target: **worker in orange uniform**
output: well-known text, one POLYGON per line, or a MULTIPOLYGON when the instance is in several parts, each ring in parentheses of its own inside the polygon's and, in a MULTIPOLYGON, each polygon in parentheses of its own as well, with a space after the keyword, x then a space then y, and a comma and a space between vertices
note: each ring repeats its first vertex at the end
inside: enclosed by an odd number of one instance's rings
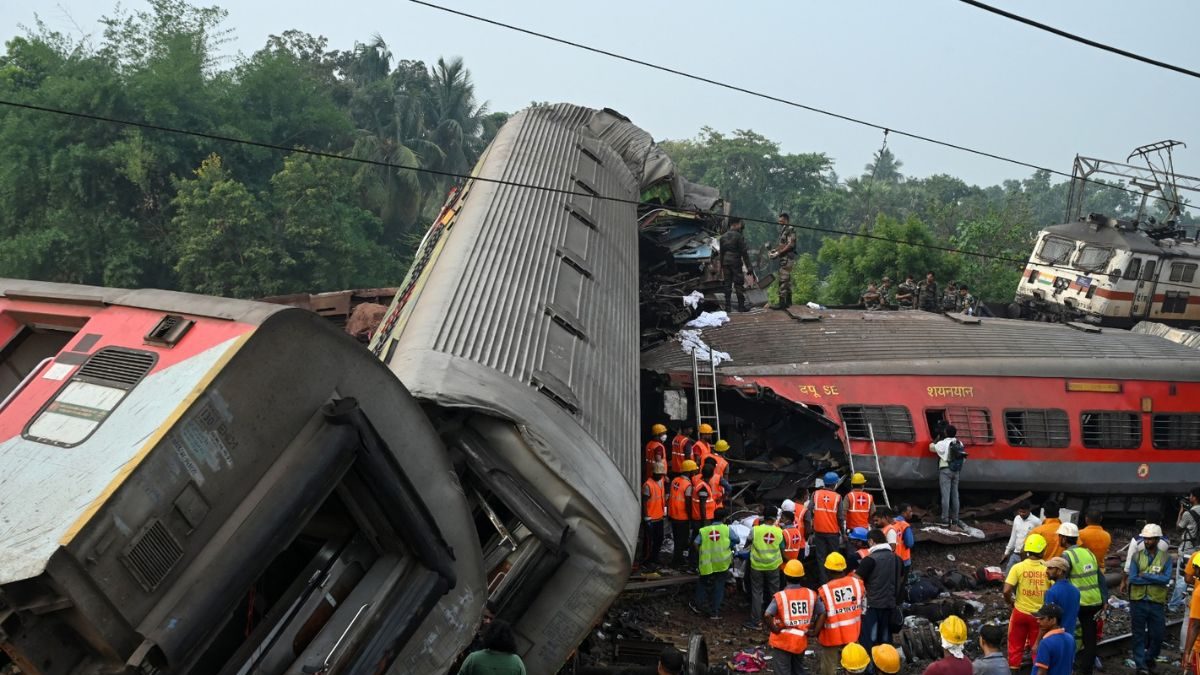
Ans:
POLYGON ((683 462, 692 458, 694 442, 691 437, 693 427, 685 422, 671 441, 668 469, 671 479, 683 473, 682 466, 683 462))
POLYGON ((801 584, 805 568, 799 560, 793 560, 784 565, 785 588, 775 593, 763 616, 771 631, 769 642, 773 652, 772 666, 776 675, 807 675, 802 661, 810 637, 820 633, 824 620, 824 609, 816 593, 801 584))
POLYGON ((1061 555, 1062 548, 1060 547, 1057 532, 1059 527, 1062 523, 1059 517, 1059 506, 1054 500, 1048 500, 1042 504, 1043 518, 1042 523, 1031 531, 1043 537, 1048 544, 1042 559, 1048 560, 1061 555))
MULTIPOLYGON (((817 560, 822 561, 831 553, 841 548, 841 539, 844 527, 840 517, 840 506, 841 496, 834 490, 839 478, 835 472, 827 472, 822 480, 823 486, 815 490, 812 494, 806 515, 811 549, 817 560)), ((821 585, 829 581, 823 565, 818 565, 818 575, 821 585)))
POLYGON ((713 452, 712 447, 714 435, 714 430, 712 426, 706 423, 700 424, 698 430, 700 438, 693 445, 693 460, 696 461, 697 465, 702 467, 705 461, 713 452))
MULTIPOLYGON (((910 525, 907 520, 901 516, 899 511, 895 513, 881 506, 873 519, 874 526, 884 531, 889 544, 902 562, 901 584, 905 583, 908 572, 911 571, 912 547, 914 540, 910 525)), ((904 503, 902 507, 909 509, 908 505, 904 503)))
POLYGON ((820 675, 836 675, 840 656, 844 646, 858 641, 861 628, 861 619, 865 604, 865 588, 862 580, 847 573, 847 561, 841 553, 834 552, 828 555, 823 564, 832 579, 818 589, 818 595, 824 607, 825 617, 819 633, 820 651, 820 675))
POLYGON ((722 497, 722 493, 719 482, 715 478, 713 464, 705 464, 700 473, 692 476, 691 509, 690 515, 695 530, 712 520, 722 497))
POLYGON ((713 446, 713 453, 708 456, 705 461, 711 460, 716 463, 716 474, 719 480, 724 481, 728 471, 729 463, 723 455, 729 451, 730 447, 729 443, 723 439, 719 439, 713 446))
POLYGON ((807 556, 807 547, 803 522, 797 522, 796 505, 792 500, 785 500, 781 507, 781 517, 780 526, 783 532, 784 540, 783 556, 785 561, 800 560, 807 556))
POLYGON ((642 566, 648 568, 656 567, 658 563, 658 554, 663 544, 664 532, 664 520, 667 514, 666 486, 664 480, 666 472, 665 462, 658 461, 651 468, 651 476, 644 481, 642 488, 643 520, 644 535, 641 562, 642 566))
POLYGON ((695 461, 687 460, 681 463, 681 473, 671 480, 668 498, 668 518, 671 523, 673 544, 674 548, 671 563, 672 567, 678 569, 685 563, 685 557, 691 559, 689 554, 692 528, 691 517, 692 477, 699 471, 695 461))
POLYGON ((866 479, 863 473, 855 472, 851 479, 852 488, 845 496, 843 503, 845 528, 848 531, 856 527, 870 527, 871 517, 875 510, 875 503, 872 495, 865 491, 866 479))
POLYGON ((1089 510, 1085 516, 1086 526, 1079 530, 1078 544, 1090 550, 1095 556, 1102 570, 1105 566, 1105 561, 1111 546, 1112 537, 1102 526, 1103 515, 1099 510, 1089 510))
POLYGON ((652 437, 646 444, 644 450, 644 477, 649 478, 652 474, 655 463, 667 461, 667 450, 665 444, 668 438, 668 431, 666 426, 662 424, 654 424, 651 428, 652 437))

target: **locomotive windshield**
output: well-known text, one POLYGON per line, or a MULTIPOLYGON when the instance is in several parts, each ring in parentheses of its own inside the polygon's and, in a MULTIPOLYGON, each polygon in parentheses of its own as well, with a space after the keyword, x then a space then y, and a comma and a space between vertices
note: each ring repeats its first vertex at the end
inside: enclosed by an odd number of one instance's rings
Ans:
POLYGON ((1066 261, 1075 248, 1075 242, 1060 237, 1052 236, 1046 236, 1043 240, 1041 247, 1037 254, 1039 258, 1048 263, 1053 264, 1066 261))
POLYGON ((1075 262, 1075 267, 1082 270, 1089 271, 1093 271, 1104 267, 1112 255, 1112 248, 1108 247, 1102 247, 1089 245, 1085 245, 1080 251, 1075 262))

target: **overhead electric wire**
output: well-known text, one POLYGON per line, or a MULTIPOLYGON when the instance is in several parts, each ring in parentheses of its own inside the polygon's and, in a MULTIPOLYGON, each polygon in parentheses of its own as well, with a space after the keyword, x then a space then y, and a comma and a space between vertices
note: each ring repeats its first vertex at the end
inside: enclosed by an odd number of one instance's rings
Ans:
POLYGON ((995 14, 1076 42, 1118 55, 1151 65, 1193 77, 1200 78, 1200 72, 1192 70, 1154 59, 1077 35, 1005 10, 974 0, 958 0, 964 3, 995 14))
MULTIPOLYGON (((467 181, 477 181, 524 189, 538 190, 571 196, 596 199, 642 207, 662 207, 658 204, 589 192, 578 192, 573 190, 459 173, 369 159, 293 146, 272 143, 98 115, 0 99, 0 105, 14 108, 166 133, 193 137, 225 143, 263 148, 282 152, 295 153, 322 158, 347 161, 385 168, 411 171, 467 181)), ((891 238, 873 234, 808 225, 792 224, 793 228, 830 234, 863 238, 916 248, 958 254, 1026 266, 1028 260, 970 250, 891 238)), ((728 221, 739 220, 777 226, 777 221, 747 216, 710 214, 714 217, 728 221)), ((1044 266, 1078 273, 1084 270, 1048 263, 1038 263, 1044 266)), ((1174 286, 1192 289, 1192 286, 1159 281, 1158 286, 1174 286)))

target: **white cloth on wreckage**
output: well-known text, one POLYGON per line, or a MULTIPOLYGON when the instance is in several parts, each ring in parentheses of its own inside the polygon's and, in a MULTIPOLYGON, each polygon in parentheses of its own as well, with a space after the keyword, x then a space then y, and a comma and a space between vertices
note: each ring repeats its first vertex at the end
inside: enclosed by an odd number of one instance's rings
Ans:
POLYGON ((704 299, 704 294, 698 291, 694 291, 687 296, 683 296, 682 300, 684 305, 692 309, 696 309, 701 301, 704 299))
POLYGON ((702 360, 715 359, 717 365, 726 361, 732 361, 731 357, 728 353, 712 350, 709 347, 701 338, 701 330, 680 330, 679 337, 683 351, 690 355, 695 353, 698 358, 702 360))
POLYGON ((715 312, 703 312, 697 317, 688 322, 684 327, 698 329, 719 327, 730 321, 728 313, 724 311, 719 311, 715 312))

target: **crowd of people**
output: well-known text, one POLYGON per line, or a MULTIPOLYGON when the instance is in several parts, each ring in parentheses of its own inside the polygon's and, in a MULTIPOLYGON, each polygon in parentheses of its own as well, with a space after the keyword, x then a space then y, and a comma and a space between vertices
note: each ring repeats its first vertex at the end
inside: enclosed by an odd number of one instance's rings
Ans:
POLYGON ((894 309, 907 310, 919 309, 932 312, 956 312, 975 316, 979 311, 979 305, 966 283, 953 281, 940 293, 935 273, 930 271, 920 283, 915 282, 912 274, 904 276, 904 281, 895 286, 889 277, 885 276, 877 283, 871 280, 861 295, 860 302, 866 310, 894 309))

